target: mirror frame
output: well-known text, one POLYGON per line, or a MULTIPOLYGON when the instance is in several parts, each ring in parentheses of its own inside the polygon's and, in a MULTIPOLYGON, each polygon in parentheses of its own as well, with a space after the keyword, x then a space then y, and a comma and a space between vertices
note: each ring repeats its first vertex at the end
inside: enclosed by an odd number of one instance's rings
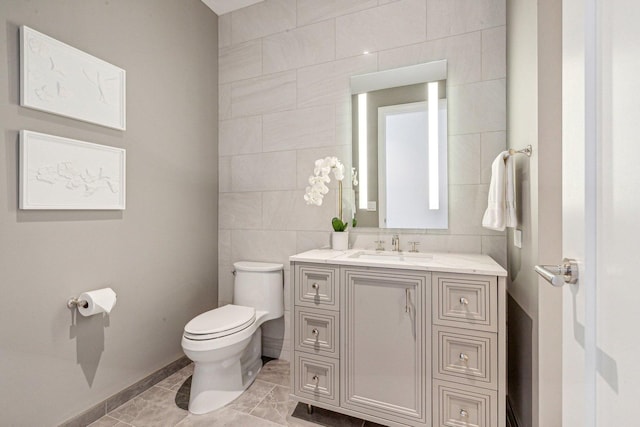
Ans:
MULTIPOLYGON (((447 60, 440 60, 431 62, 354 76, 350 77, 350 82, 352 101, 355 97, 360 98, 369 92, 400 87, 439 81, 444 80, 446 83, 447 73, 447 60)), ((362 161, 358 158, 352 158, 353 165, 358 169, 360 176, 360 182, 366 184, 359 189, 360 196, 367 189, 366 185, 368 178, 365 171, 364 180, 361 169, 362 161)), ((356 206, 354 206, 354 213, 359 210, 367 210, 368 206, 376 202, 367 200, 358 200, 356 206), (367 207, 362 207, 365 202, 367 207)), ((444 224, 435 225, 425 229, 444 229, 448 228, 448 221, 445 217, 444 224)), ((368 227, 371 228, 385 228, 380 226, 380 221, 378 221, 378 227, 368 227)), ((444 216, 448 218, 448 205, 444 216)), ((378 205, 383 201, 378 200, 378 205)), ((362 150, 358 149, 358 155, 362 150)), ((444 198, 448 203, 448 197, 444 198)))

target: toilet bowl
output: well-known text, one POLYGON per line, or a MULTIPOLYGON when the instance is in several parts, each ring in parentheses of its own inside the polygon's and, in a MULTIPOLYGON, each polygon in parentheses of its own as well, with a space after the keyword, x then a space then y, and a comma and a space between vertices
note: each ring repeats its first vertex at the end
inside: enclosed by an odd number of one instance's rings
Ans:
POLYGON ((189 412, 196 414, 204 414, 220 408, 240 396, 243 392, 254 380, 262 366, 261 335, 261 326, 265 321, 275 319, 282 316, 284 310, 282 264, 250 262, 245 261, 235 263, 234 303, 198 315, 185 326, 182 341, 183 351, 194 363, 189 405, 189 412))

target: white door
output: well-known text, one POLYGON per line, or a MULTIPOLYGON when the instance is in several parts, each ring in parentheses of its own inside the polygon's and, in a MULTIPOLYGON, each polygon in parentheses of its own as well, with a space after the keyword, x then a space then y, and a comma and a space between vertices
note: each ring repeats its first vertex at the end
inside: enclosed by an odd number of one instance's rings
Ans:
POLYGON ((637 333, 640 325, 640 276, 634 268, 640 265, 640 93, 640 0, 563 0, 563 249, 565 257, 578 259, 580 267, 578 284, 563 286, 563 427, 599 427, 640 425, 637 413, 640 393, 640 338, 637 333))

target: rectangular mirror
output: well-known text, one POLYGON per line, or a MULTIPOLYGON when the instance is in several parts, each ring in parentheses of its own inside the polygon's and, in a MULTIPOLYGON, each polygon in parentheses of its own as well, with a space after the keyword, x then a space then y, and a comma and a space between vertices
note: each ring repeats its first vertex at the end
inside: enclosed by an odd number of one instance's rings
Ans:
POLYGON ((357 183, 354 187, 356 198, 356 217, 359 227, 423 229, 447 229, 448 223, 446 60, 351 77, 353 136, 353 165, 357 172, 357 183))

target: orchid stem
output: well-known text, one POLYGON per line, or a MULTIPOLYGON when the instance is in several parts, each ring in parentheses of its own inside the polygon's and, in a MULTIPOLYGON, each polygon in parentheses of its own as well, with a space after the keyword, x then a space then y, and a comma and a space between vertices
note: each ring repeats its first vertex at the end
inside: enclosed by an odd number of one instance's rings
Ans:
POLYGON ((342 181, 338 181, 338 196, 339 200, 338 201, 339 214, 339 218, 342 222, 342 216, 343 218, 342 211, 342 181))

